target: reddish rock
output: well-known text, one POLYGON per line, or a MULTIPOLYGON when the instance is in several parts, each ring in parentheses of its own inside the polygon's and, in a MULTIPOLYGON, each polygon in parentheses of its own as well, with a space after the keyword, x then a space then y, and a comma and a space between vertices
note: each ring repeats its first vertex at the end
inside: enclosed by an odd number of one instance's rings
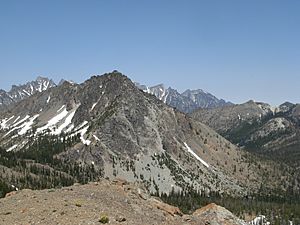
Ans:
POLYGON ((8 193, 5 195, 5 198, 12 196, 17 194, 17 191, 13 191, 8 193))

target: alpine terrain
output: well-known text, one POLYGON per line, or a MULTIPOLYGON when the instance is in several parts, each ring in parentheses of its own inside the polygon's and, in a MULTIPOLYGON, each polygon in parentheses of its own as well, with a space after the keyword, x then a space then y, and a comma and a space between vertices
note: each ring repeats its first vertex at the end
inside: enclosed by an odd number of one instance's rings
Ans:
POLYGON ((61 224, 67 225, 82 224, 117 224, 146 225, 150 224, 159 225, 203 225, 208 224, 222 225, 226 224, 239 225, 246 225, 247 223, 240 219, 224 208, 214 204, 210 204, 197 210, 192 214, 187 215, 181 212, 179 208, 167 204, 155 197, 150 196, 144 188, 140 185, 135 185, 119 180, 110 181, 103 180, 91 183, 84 185, 76 185, 59 189, 51 189, 39 191, 25 190, 18 192, 9 193, 5 199, 0 199, 0 224, 42 224, 46 225, 61 224))
POLYGON ((242 147, 251 152, 254 152, 275 160, 279 162, 283 162, 299 170, 300 154, 300 105, 286 102, 277 107, 272 107, 268 104, 259 102, 250 101, 243 104, 225 107, 221 107, 214 109, 199 109, 192 114, 193 118, 206 124, 218 132, 232 142, 242 147))
POLYGON ((0 90, 0 110, 6 109, 8 105, 18 102, 38 92, 41 92, 46 90, 57 85, 51 80, 47 78, 43 77, 38 77, 35 81, 29 82, 23 85, 13 85, 10 91, 7 92, 3 90, 0 90))
POLYGON ((223 99, 219 99, 211 94, 200 89, 196 90, 187 90, 180 94, 177 90, 173 89, 170 87, 166 89, 163 84, 160 84, 152 87, 148 87, 144 85, 140 85, 139 83, 135 83, 137 87, 138 87, 145 92, 155 95, 159 99, 168 105, 177 109, 182 112, 186 113, 190 113, 199 108, 214 108, 223 106, 232 105, 232 102, 227 102, 223 99))
MULTIPOLYGON (((293 207, 299 196, 299 176, 293 167, 254 155, 232 144, 209 127, 174 108, 170 107, 153 95, 141 90, 128 78, 117 71, 99 76, 94 76, 80 84, 66 81, 58 86, 54 86, 43 91, 37 91, 28 97, 15 103, 9 104, 0 114, 0 185, 3 197, 6 192, 27 188, 40 189, 68 186, 78 182, 85 184, 92 181, 98 181, 104 178, 111 180, 118 178, 131 182, 142 183, 148 192, 158 196, 170 204, 177 205, 186 213, 193 211, 207 203, 215 202, 225 206, 241 217, 251 216, 255 212, 254 208, 268 215, 272 213, 274 221, 293 219, 297 222, 297 205, 293 207), (279 203, 288 199, 287 209, 294 209, 294 218, 283 216, 279 203)), ((258 109, 265 110, 263 105, 258 109)), ((236 106, 226 106, 231 108, 236 106)))

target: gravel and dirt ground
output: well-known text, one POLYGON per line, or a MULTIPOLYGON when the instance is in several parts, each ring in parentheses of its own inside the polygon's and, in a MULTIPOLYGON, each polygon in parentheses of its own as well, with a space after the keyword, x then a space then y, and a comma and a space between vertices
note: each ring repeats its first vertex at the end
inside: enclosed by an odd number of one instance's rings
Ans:
POLYGON ((103 180, 99 182, 82 185, 76 185, 59 189, 37 190, 39 191, 27 190, 23 190, 16 192, 9 193, 6 197, 0 200, 0 225, 38 225, 98 225, 106 223, 110 224, 139 225, 177 225, 190 224, 195 225, 240 224, 232 214, 223 208, 212 204, 205 209, 197 212, 193 215, 183 215, 178 208, 165 204, 158 199, 150 196, 142 187, 119 180, 111 181, 103 180), (227 218, 221 218, 224 214, 227 218), (220 223, 220 221, 226 221, 226 223, 220 223))

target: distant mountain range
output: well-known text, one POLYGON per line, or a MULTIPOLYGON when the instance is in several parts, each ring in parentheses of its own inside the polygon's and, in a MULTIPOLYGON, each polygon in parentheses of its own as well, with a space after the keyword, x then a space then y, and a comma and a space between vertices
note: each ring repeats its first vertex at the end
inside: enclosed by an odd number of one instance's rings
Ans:
POLYGON ((6 92, 5 90, 0 90, 0 109, 3 109, 8 107, 8 105, 18 102, 35 94, 36 93, 44 91, 52 87, 56 86, 56 85, 53 81, 53 80, 43 77, 39 77, 34 81, 32 81, 27 83, 23 85, 13 85, 10 91, 6 92))
MULTIPOLYGON (((196 90, 187 90, 180 94, 177 90, 170 87, 166 89, 163 84, 160 84, 152 87, 148 87, 135 82, 135 84, 137 87, 145 92, 155 95, 158 99, 182 112, 186 113, 190 113, 199 108, 214 108, 226 106, 234 104, 218 98, 211 94, 204 91, 200 89, 196 90)), ((10 91, 0 90, 0 110, 6 109, 10 104, 16 103, 38 92, 41 92, 53 87, 57 86, 54 81, 48 78, 44 77, 39 77, 35 80, 22 85, 13 85, 10 91)), ((58 84, 58 86, 62 84, 66 80, 62 79, 58 84)), ((75 82, 69 81, 71 83, 75 82)))
MULTIPOLYGON (((300 143, 300 105, 286 102, 278 107, 273 107, 266 103, 250 101, 243 104, 234 104, 218 98, 200 89, 196 90, 187 90, 180 94, 177 90, 170 88, 166 88, 161 84, 151 87, 135 83, 133 84, 145 93, 153 95, 158 99, 170 106, 184 113, 189 113, 194 119, 207 125, 235 144, 240 146, 251 152, 259 153, 278 160, 283 160, 290 165, 298 167, 300 159, 299 155, 300 143)), ((0 110, 4 112, 15 108, 14 104, 37 94, 45 92, 52 88, 60 86, 78 85, 71 81, 61 80, 57 86, 51 79, 44 77, 39 77, 35 80, 22 85, 13 85, 10 91, 0 90, 0 110)), ((38 105, 36 99, 36 103, 31 107, 37 107, 40 111, 44 104, 38 105)), ((45 101, 50 104, 53 99, 50 94, 45 101)), ((7 126, 4 119, 1 123, 3 129, 7 126)), ((65 93, 58 98, 68 98, 65 93)), ((24 105, 23 109, 19 108, 21 112, 29 106, 24 105)), ((16 120, 17 124, 23 122, 16 120)), ((14 129, 16 131, 17 125, 14 129)), ((59 133, 59 131, 53 133, 59 133)))
POLYGON ((234 104, 226 101, 222 99, 219 99, 213 95, 204 91, 200 89, 196 90, 187 90, 180 94, 177 90, 170 87, 166 89, 163 84, 160 84, 152 87, 148 87, 144 85, 138 84, 140 83, 135 83, 137 87, 145 92, 155 95, 159 99, 168 105, 175 108, 180 111, 186 113, 190 113, 195 110, 199 108, 214 108, 226 106, 234 104))
POLYGON ((212 109, 199 109, 193 112, 191 115, 196 120, 200 121, 214 129, 227 139, 251 152, 259 153, 280 162, 284 162, 296 168, 300 167, 300 105, 287 102, 284 103, 278 107, 272 107, 268 104, 259 102, 250 101, 243 104, 229 106, 212 109))

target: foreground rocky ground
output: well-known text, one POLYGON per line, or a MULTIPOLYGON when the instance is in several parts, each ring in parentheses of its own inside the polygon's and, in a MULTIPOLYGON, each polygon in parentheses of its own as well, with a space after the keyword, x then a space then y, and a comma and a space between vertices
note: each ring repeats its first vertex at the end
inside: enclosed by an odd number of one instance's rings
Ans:
POLYGON ((159 224, 172 225, 182 224, 201 225, 241 225, 245 224, 227 210, 219 206, 212 204, 198 210, 191 215, 184 215, 178 208, 165 204, 158 199, 150 196, 144 190, 142 186, 133 185, 120 180, 111 181, 103 180, 102 181, 85 185, 76 185, 59 189, 52 189, 35 191, 31 190, 23 190, 16 192, 9 193, 6 197, 0 200, 0 224, 11 225, 34 225, 38 224, 49 225, 63 224, 68 225, 82 224, 87 225, 101 224, 105 223, 109 220, 108 224, 153 225, 159 224))

